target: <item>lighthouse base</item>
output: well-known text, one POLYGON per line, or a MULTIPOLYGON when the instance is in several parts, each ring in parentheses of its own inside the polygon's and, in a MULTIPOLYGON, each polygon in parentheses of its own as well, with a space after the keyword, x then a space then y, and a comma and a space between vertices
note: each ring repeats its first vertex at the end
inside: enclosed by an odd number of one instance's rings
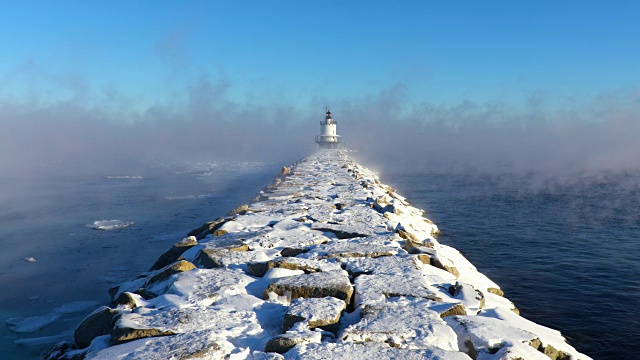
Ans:
POLYGON ((317 135, 315 139, 315 141, 321 148, 326 149, 334 149, 339 148, 339 147, 341 143, 341 137, 338 135, 317 135))
POLYGON ((339 147, 340 143, 338 142, 315 142, 323 149, 336 149, 339 147))

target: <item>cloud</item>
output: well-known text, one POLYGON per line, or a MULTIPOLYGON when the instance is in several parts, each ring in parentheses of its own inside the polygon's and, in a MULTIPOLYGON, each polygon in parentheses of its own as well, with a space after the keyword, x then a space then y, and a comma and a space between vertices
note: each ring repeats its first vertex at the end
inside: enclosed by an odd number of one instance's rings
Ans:
POLYGON ((545 91, 533 92, 521 105, 502 100, 481 103, 468 98, 452 104, 416 103, 409 101, 410 86, 399 83, 373 93, 340 100, 316 96, 318 104, 292 104, 274 100, 270 104, 242 102, 230 98, 229 91, 234 85, 228 78, 202 72, 186 86, 170 90, 177 96, 163 101, 157 100, 146 108, 135 108, 136 100, 121 93, 115 84, 104 87, 99 101, 87 101, 83 94, 96 93, 81 78, 71 77, 64 81, 49 77, 50 86, 67 86, 75 95, 54 102, 0 100, 0 150, 4 155, 0 161, 5 169, 24 171, 49 168, 52 164, 74 164, 117 163, 125 159, 159 158, 181 160, 224 159, 250 159, 286 162, 296 160, 314 149, 313 137, 319 130, 318 122, 322 117, 321 106, 330 102, 341 135, 348 146, 360 150, 358 156, 369 164, 390 169, 419 169, 432 172, 541 173, 551 176, 580 172, 619 171, 634 170, 640 168, 638 137, 640 133, 640 106, 637 89, 624 89, 602 93, 590 98, 556 97, 545 91))

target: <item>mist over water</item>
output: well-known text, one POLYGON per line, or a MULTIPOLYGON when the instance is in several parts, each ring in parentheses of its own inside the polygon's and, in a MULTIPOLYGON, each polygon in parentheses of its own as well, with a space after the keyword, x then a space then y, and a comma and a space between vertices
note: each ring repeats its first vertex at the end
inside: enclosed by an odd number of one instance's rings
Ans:
POLYGON ((561 331, 578 350, 598 359, 634 358, 640 337, 640 323, 610 309, 628 307, 639 296, 640 284, 637 279, 640 263, 631 255, 640 252, 640 197, 640 148, 636 140, 640 132, 640 116, 637 92, 632 90, 605 94, 563 108, 556 103, 551 111, 541 98, 531 101, 529 111, 519 112, 504 104, 462 103, 457 107, 427 105, 406 111, 402 100, 383 92, 378 99, 369 103, 367 136, 353 136, 360 151, 351 156, 360 163, 378 171, 383 182, 394 186, 416 206, 426 210, 427 214, 443 230, 438 240, 459 250, 480 270, 498 283, 526 318, 561 331), (398 113, 405 113, 404 119, 386 123, 398 113))
MULTIPOLYGON (((640 324, 627 315, 638 301, 640 217, 640 91, 637 87, 637 9, 630 5, 488 4, 453 6, 428 2, 389 7, 378 4, 330 3, 326 12, 302 3, 256 4, 193 1, 150 6, 144 3, 86 4, 8 3, 3 6, 5 50, 0 66, 0 246, 0 319, 49 314, 53 309, 77 300, 106 301, 108 286, 134 277, 190 229, 246 202, 284 166, 316 150, 313 141, 328 104, 354 160, 375 170, 441 227, 440 241, 458 248, 481 270, 502 286, 526 317, 563 331, 578 349, 598 359, 635 358, 640 338, 640 324), (103 231, 96 226, 128 225, 103 231)), ((35 358, 43 347, 16 346, 14 340, 70 333, 85 313, 67 315, 32 335, 18 335, 0 323, 0 353, 12 359, 35 358)))
MULTIPOLYGON (((279 100, 270 104, 232 101, 227 94, 230 84, 204 76, 174 100, 160 101, 146 108, 126 107, 136 101, 113 95, 102 103, 78 96, 59 102, 0 100, 0 199, 4 210, 0 215, 5 250, 1 256, 14 267, 3 275, 2 286, 14 292, 1 300, 7 312, 23 316, 35 315, 32 307, 18 308, 14 306, 30 296, 29 286, 46 289, 51 283, 31 271, 35 267, 49 265, 57 251, 74 253, 85 262, 76 272, 87 271, 86 256, 99 257, 114 251, 94 272, 108 272, 112 267, 127 267, 116 262, 121 240, 148 239, 147 228, 153 225, 160 235, 186 229, 211 217, 210 207, 220 214, 244 202, 270 180, 279 167, 299 159, 315 149, 313 139, 328 103, 338 123, 338 131, 349 148, 359 150, 350 156, 377 171, 418 207, 424 208, 443 230, 441 241, 462 250, 479 269, 498 282, 529 318, 584 340, 573 345, 589 354, 601 354, 589 342, 606 346, 585 322, 571 323, 578 315, 567 308, 551 311, 561 293, 562 302, 578 309, 597 298, 611 302, 589 307, 591 322, 605 322, 607 304, 624 307, 637 284, 628 279, 638 268, 627 254, 637 252, 637 206, 639 157, 640 97, 635 89, 625 89, 582 99, 554 97, 535 91, 519 103, 462 101, 454 104, 417 103, 408 99, 407 88, 401 83, 378 92, 348 99, 334 99, 316 96, 312 105, 286 103, 279 100), (200 164, 217 162, 273 164, 269 172, 237 173, 224 166, 184 172, 196 176, 229 174, 227 186, 208 188, 185 177, 163 174, 148 164, 200 164), (98 232, 86 225, 105 220, 134 221, 130 227, 112 232, 98 232), (620 285, 624 296, 607 298, 608 290, 620 285), (567 254, 553 268, 546 265, 557 254, 567 254), (9 278, 19 266, 27 270, 19 278, 9 278), (20 260, 35 254, 38 261, 32 264, 20 260), (145 223, 136 218, 136 211, 151 220, 145 223), (176 206, 180 202, 192 201, 198 206, 176 206), (102 208, 110 212, 86 218, 85 214, 100 213, 102 208), (538 290, 550 282, 558 287, 538 290), (61 224, 60 219, 73 219, 72 224, 61 224), (231 186, 236 181, 244 182, 242 187, 231 186), (534 254, 524 259, 518 254, 534 254), (114 209, 124 210, 112 216, 114 209)), ((55 307, 77 299, 72 296, 79 287, 93 286, 92 300, 105 301, 109 278, 98 284, 86 278, 56 291, 71 295, 55 299, 55 307)), ((148 249, 143 270, 168 246, 182 236, 182 232, 148 249)), ((621 337, 616 321, 609 321, 613 335, 621 337)), ((5 329, 4 336, 10 346, 17 337, 5 329)), ((49 335, 74 327, 52 327, 49 335)), ((637 340, 637 323, 629 338, 637 340)), ((39 303, 40 308, 52 308, 54 304, 39 303)), ((120 273, 134 274, 128 267, 120 273)))
POLYGON ((466 100, 456 104, 409 104, 403 97, 404 89, 400 87, 359 102, 345 104, 345 120, 357 119, 360 126, 347 127, 345 137, 375 163, 379 161, 398 168, 417 168, 443 172, 513 173, 520 174, 532 173, 548 179, 570 177, 576 173, 595 175, 602 171, 637 170, 640 166, 637 137, 640 133, 640 98, 636 90, 618 91, 582 99, 544 96, 533 92, 522 104, 499 102, 480 103, 466 100))
POLYGON ((521 311, 521 315, 542 325, 559 330, 576 349, 596 359, 635 359, 640 338, 640 321, 614 309, 623 309, 634 303, 640 294, 640 264, 635 256, 640 250, 640 213, 637 205, 640 200, 640 173, 612 173, 597 178, 579 177, 569 184, 555 183, 551 186, 532 185, 529 177, 517 175, 447 174, 418 171, 382 171, 382 181, 395 187, 416 206, 427 211, 426 216, 435 221, 441 230, 438 240, 459 250, 481 271, 497 283, 521 311))
POLYGON ((108 289, 112 286, 129 280, 148 269, 158 256, 173 244, 185 237, 188 231, 227 212, 240 204, 245 203, 279 171, 280 164, 264 162, 217 161, 174 163, 141 161, 136 164, 124 164, 120 169, 113 167, 82 172, 82 167, 75 167, 76 172, 61 172, 54 176, 22 178, 17 184, 14 178, 1 180, 0 239, 4 251, 0 255, 0 260, 4 265, 0 272, 0 316, 0 350, 6 359, 34 359, 56 341, 73 340, 73 331, 80 321, 100 304, 109 305, 108 289), (14 332, 13 324, 29 317, 27 322, 35 326, 35 330, 26 333, 14 332), (103 230, 96 229, 95 223, 111 225, 125 223, 126 227, 108 226, 103 230), (76 301, 90 302, 89 307, 67 310, 77 306, 76 301))
POLYGON ((456 103, 417 102, 409 98, 410 89, 402 83, 358 97, 339 99, 316 96, 312 104, 291 104, 282 99, 270 103, 232 100, 228 92, 232 85, 226 80, 203 76, 184 88, 175 99, 160 101, 145 108, 125 107, 136 100, 113 96, 101 103, 78 96, 62 101, 0 101, 0 160, 3 175, 13 171, 22 174, 49 170, 60 165, 80 164, 98 167, 146 158, 183 161, 216 159, 273 161, 297 154, 303 155, 314 149, 313 137, 319 130, 318 122, 323 116, 323 105, 330 104, 343 139, 350 148, 359 150, 374 161, 380 160, 395 167, 437 169, 444 172, 477 171, 483 173, 535 173, 546 178, 569 177, 575 173, 595 175, 602 171, 637 170, 640 166, 638 136, 640 132, 640 91, 634 88, 621 89, 591 96, 576 97, 553 94, 541 90, 522 96, 520 100, 479 102, 467 99, 456 103))

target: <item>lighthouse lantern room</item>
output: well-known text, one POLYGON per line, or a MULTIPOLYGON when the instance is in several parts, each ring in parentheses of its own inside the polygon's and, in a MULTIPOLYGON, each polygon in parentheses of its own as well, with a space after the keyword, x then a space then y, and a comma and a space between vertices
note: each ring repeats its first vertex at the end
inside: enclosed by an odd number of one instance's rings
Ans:
POLYGON ((322 148, 333 149, 338 148, 341 142, 341 138, 340 135, 337 135, 336 128, 337 122, 333 120, 331 112, 327 108, 325 119, 320 122, 321 130, 321 134, 315 136, 315 142, 322 148))

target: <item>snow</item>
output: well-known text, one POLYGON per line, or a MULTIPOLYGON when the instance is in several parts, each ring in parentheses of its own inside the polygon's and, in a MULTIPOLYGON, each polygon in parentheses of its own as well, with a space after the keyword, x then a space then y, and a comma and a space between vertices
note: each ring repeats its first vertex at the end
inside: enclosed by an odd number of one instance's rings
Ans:
POLYGON ((164 337, 146 338, 115 346, 105 348, 95 352, 90 350, 85 359, 102 360, 129 359, 163 360, 174 359, 182 359, 189 358, 189 356, 212 359, 220 359, 231 353, 235 350, 235 346, 222 337, 217 336, 214 331, 200 331, 187 334, 181 334, 169 337, 164 337), (198 354, 203 356, 193 356, 198 354))
MULTIPOLYGON (((234 223, 237 230, 234 231, 242 230, 261 229, 267 226, 277 224, 281 219, 278 217, 268 215, 260 213, 248 213, 244 215, 237 216, 234 223)), ((223 225, 222 229, 226 229, 223 225)))
POLYGON ((225 306, 212 306, 210 307, 199 307, 195 308, 187 307, 157 310, 153 309, 144 313, 128 313, 121 316, 115 326, 120 328, 141 329, 154 329, 176 333, 185 333, 203 330, 212 330, 230 337, 236 337, 242 335, 258 334, 263 330, 257 322, 255 312, 251 311, 233 309, 225 306))
POLYGON ((311 260, 303 258, 297 257, 281 257, 273 260, 271 263, 277 267, 290 268, 296 268, 305 272, 332 271, 336 271, 343 270, 339 264, 325 260, 311 260))
POLYGON ((251 283, 255 281, 252 277, 245 275, 241 270, 219 269, 194 269, 196 270, 180 273, 175 275, 171 278, 167 288, 166 294, 171 294, 180 296, 187 303, 204 306, 209 305, 217 299, 240 294, 247 294, 246 287, 251 283))
POLYGON ((302 270, 293 270, 282 268, 277 267, 269 270, 262 279, 267 280, 271 279, 275 279, 293 276, 302 275, 306 273, 302 270))
POLYGON ((508 299, 498 295, 489 292, 485 292, 485 309, 501 308, 504 309, 511 310, 515 308, 515 305, 508 299))
POLYGON ((399 273, 403 274, 414 273, 419 273, 420 269, 415 256, 407 256, 399 255, 397 256, 383 256, 375 258, 366 257, 350 258, 341 258, 340 261, 348 272, 355 274, 395 274, 399 273))
POLYGON ((538 360, 549 360, 549 357, 543 353, 526 344, 520 343, 516 343, 512 344, 508 343, 494 354, 490 354, 483 352, 478 354, 477 360, 511 360, 515 359, 538 360))
MULTIPOLYGON (((517 328, 534 333, 541 341, 544 346, 551 344, 556 349, 572 354, 577 353, 576 349, 569 345, 559 331, 537 324, 506 309, 500 308, 496 308, 494 309, 488 309, 478 314, 478 317, 483 317, 499 319, 508 323, 517 328)), ((581 355, 582 360, 588 358, 585 356, 581 355)))
POLYGON ((409 360, 468 360, 472 358, 463 353, 455 351, 449 351, 437 349, 416 349, 394 348, 384 344, 374 342, 365 344, 357 343, 329 343, 325 342, 320 344, 306 344, 298 345, 288 352, 284 354, 284 359, 317 360, 369 360, 373 359, 378 360, 404 359, 409 360))
MULTIPOLYGON (((268 260, 269 258, 264 252, 250 251, 239 251, 221 250, 209 255, 210 258, 214 259, 221 267, 247 270, 247 263, 252 262, 256 262, 268 260)), ((203 266, 200 262, 194 261, 195 265, 203 266)))
POLYGON ((453 316, 445 319, 450 326, 458 335, 458 340, 460 348, 466 348, 465 342, 470 341, 473 345, 476 351, 484 351, 488 353, 493 349, 503 347, 505 342, 512 343, 527 343, 536 338, 535 334, 512 326, 508 322, 493 318, 478 316, 453 316))
POLYGON ((347 271, 342 270, 337 271, 320 272, 279 278, 271 283, 264 292, 267 297, 269 292, 279 293, 277 295, 290 297, 293 299, 305 295, 312 297, 323 297, 330 295, 340 298, 348 302, 352 292, 352 286, 349 280, 347 271))
MULTIPOLYGON (((453 247, 439 243, 435 236, 439 228, 392 188, 381 183, 375 173, 351 161, 342 150, 318 151, 292 166, 290 175, 280 176, 254 199, 244 214, 228 214, 216 237, 211 234, 182 254, 182 258, 195 264, 198 268, 172 275, 165 280, 148 283, 160 271, 146 272, 134 280, 119 285, 114 297, 125 291, 147 290, 146 296, 132 295, 137 307, 117 309, 122 314, 116 322, 117 330, 155 329, 157 334, 175 334, 136 339, 114 346, 109 335, 97 337, 84 352, 87 359, 178 359, 198 356, 209 359, 276 359, 280 355, 264 353, 266 344, 277 336, 298 344, 283 355, 287 359, 469 359, 471 343, 479 360, 522 359, 545 359, 545 355, 528 344, 537 338, 543 347, 550 345, 578 359, 589 359, 567 344, 560 332, 534 323, 514 313, 512 301, 487 291, 500 288, 453 247), (399 229, 404 237, 410 236, 421 245, 426 255, 409 254, 403 247, 408 241, 398 236, 399 229), (341 319, 330 332, 308 328, 318 321, 341 319), (216 268, 210 269, 197 260, 206 249, 216 268), (248 263, 263 266, 256 274, 268 269, 263 277, 252 276, 248 263), (452 315, 444 312, 453 308, 462 314, 462 304, 467 315, 452 315), (285 317, 294 326, 283 334, 285 317), (335 297, 349 298, 354 292, 356 301, 349 303, 335 297)), ((88 302, 75 302, 63 306, 48 315, 6 320, 14 332, 33 332, 57 320, 61 315, 84 310, 96 305, 88 302)), ((112 230, 130 226, 134 223, 118 220, 100 220, 86 226, 103 230, 112 230)), ((30 343, 51 342, 59 338, 33 338, 30 343)))
POLYGON ((449 293, 452 300, 456 300, 460 302, 467 310, 467 315, 474 315, 478 313, 485 305, 484 293, 478 290, 471 284, 457 282, 450 287, 449 293), (453 290, 454 294, 450 294, 453 290))
POLYGON ((440 318, 439 314, 429 308, 434 303, 428 300, 411 298, 396 298, 388 301, 365 306, 362 312, 362 320, 356 324, 348 326, 340 335, 341 341, 350 342, 366 342, 370 341, 393 344, 393 346, 413 349, 422 348, 435 348, 446 350, 459 351, 456 333, 440 318))
POLYGON ((437 289, 427 284, 420 274, 412 273, 400 274, 385 274, 363 275, 358 276, 355 280, 355 291, 356 295, 355 302, 359 305, 384 301, 386 297, 409 296, 423 298, 434 300, 440 300, 441 296, 437 289))
POLYGON ((310 326, 319 326, 315 324, 320 322, 339 318, 342 311, 345 309, 346 305, 344 301, 333 297, 327 297, 323 298, 299 298, 292 301, 286 314, 290 316, 304 319, 310 326))
POLYGON ((328 237, 324 236, 322 232, 311 230, 308 226, 298 223, 298 226, 289 226, 285 228, 278 227, 276 223, 273 229, 253 238, 247 240, 250 247, 258 249, 267 249, 279 247, 288 247, 307 246, 324 243, 329 241, 328 237))
POLYGON ((465 258, 461 255, 459 251, 451 247, 441 244, 437 252, 440 259, 444 259, 455 265, 455 266, 459 273, 459 280, 472 284, 481 291, 486 291, 487 288, 499 288, 499 286, 492 281, 485 275, 481 273, 465 258))
POLYGON ((369 243, 367 241, 368 237, 364 237, 357 240, 348 241, 333 241, 329 243, 316 246, 310 251, 300 256, 301 257, 309 259, 329 259, 339 257, 370 257, 389 256, 397 254, 399 250, 398 247, 383 244, 369 243))

